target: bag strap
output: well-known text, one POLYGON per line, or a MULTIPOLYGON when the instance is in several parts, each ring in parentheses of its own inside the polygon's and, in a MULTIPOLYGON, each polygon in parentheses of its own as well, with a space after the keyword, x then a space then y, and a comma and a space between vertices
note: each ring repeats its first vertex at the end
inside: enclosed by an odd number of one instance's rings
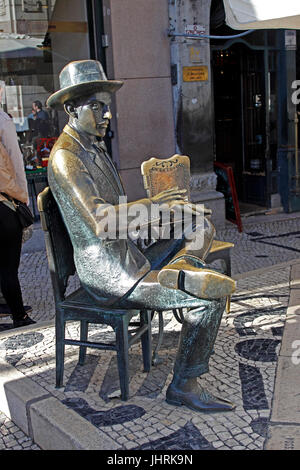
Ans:
POLYGON ((4 192, 0 192, 1 195, 4 196, 7 200, 13 204, 15 209, 17 209, 19 200, 18 202, 16 199, 15 199, 11 197, 5 193, 4 192))

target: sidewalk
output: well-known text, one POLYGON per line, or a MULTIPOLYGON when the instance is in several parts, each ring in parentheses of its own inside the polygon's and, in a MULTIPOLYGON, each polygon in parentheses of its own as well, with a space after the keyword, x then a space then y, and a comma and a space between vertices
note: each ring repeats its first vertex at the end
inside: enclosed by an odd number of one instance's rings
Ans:
MULTIPOLYGON (((32 243, 24 246, 20 273, 25 303, 33 306, 33 316, 38 325, 16 330, 10 329, 11 321, 8 317, 0 320, 0 394, 0 449, 41 449, 176 450, 229 449, 251 450, 300 448, 300 401, 298 396, 300 357, 300 216, 280 214, 276 216, 251 218, 251 223, 246 225, 241 235, 233 224, 218 234, 218 238, 235 242, 232 258, 233 275, 238 281, 238 289, 232 300, 231 312, 223 317, 209 371, 200 382, 216 393, 235 402, 237 407, 234 412, 207 414, 195 413, 184 407, 174 407, 165 403, 165 392, 172 375, 172 366, 176 352, 180 327, 171 313, 165 315, 165 333, 160 355, 162 362, 148 374, 142 372, 140 345, 135 345, 130 351, 130 399, 123 403, 118 397, 118 377, 115 353, 89 349, 86 364, 83 368, 77 365, 78 348, 66 347, 66 358, 64 388, 55 389, 54 308, 46 256, 41 242, 40 251, 35 251, 32 243)), ((108 341, 112 333, 107 327, 91 326, 90 335, 94 341, 101 335, 108 341)), ((68 327, 68 334, 73 338, 78 332, 78 325, 72 322, 68 327)), ((154 320, 153 339, 155 345, 158 329, 154 320)), ((40 231, 37 225, 34 236, 40 240, 40 231)), ((79 282, 74 278, 70 290, 79 282)))

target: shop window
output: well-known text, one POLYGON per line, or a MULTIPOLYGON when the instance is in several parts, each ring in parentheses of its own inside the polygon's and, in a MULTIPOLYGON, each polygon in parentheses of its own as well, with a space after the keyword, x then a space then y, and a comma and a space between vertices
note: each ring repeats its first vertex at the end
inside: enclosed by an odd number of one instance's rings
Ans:
POLYGON ((58 75, 64 65, 73 60, 85 59, 90 58, 86 2, 81 0, 0 0, 0 72, 1 108, 11 116, 16 126, 20 145, 24 158, 24 163, 27 168, 41 167, 45 162, 48 151, 66 123, 65 113, 51 110, 46 108, 46 99, 59 88, 58 75))

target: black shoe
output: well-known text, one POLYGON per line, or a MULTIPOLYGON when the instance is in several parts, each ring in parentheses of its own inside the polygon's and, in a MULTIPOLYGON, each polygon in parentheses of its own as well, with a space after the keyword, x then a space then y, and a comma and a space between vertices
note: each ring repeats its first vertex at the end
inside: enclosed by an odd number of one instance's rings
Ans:
POLYGON ((37 322, 33 320, 26 314, 24 318, 22 319, 17 319, 13 320, 13 327, 16 328, 25 326, 29 325, 34 324, 37 322))
POLYGON ((233 411, 236 406, 232 403, 228 401, 221 398, 216 397, 205 391, 200 389, 198 393, 190 392, 185 392, 179 389, 172 384, 170 384, 167 390, 166 395, 166 400, 168 404, 179 406, 184 405, 194 411, 207 412, 233 411))
MULTIPOLYGON (((4 316, 11 315, 11 311, 7 304, 0 304, 0 316, 4 316)), ((32 307, 27 305, 24 307, 26 314, 30 313, 32 311, 32 307)))

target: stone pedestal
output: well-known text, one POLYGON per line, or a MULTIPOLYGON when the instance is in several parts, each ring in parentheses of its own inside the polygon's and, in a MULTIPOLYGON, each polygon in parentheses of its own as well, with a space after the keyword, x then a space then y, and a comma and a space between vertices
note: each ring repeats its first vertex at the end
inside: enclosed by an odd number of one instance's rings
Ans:
POLYGON ((191 197, 192 202, 197 203, 202 203, 208 208, 212 210, 212 215, 211 219, 217 229, 223 229, 225 226, 225 202, 223 194, 217 191, 216 192, 217 175, 213 172, 208 172, 206 173, 196 174, 192 174, 190 183, 191 197))

